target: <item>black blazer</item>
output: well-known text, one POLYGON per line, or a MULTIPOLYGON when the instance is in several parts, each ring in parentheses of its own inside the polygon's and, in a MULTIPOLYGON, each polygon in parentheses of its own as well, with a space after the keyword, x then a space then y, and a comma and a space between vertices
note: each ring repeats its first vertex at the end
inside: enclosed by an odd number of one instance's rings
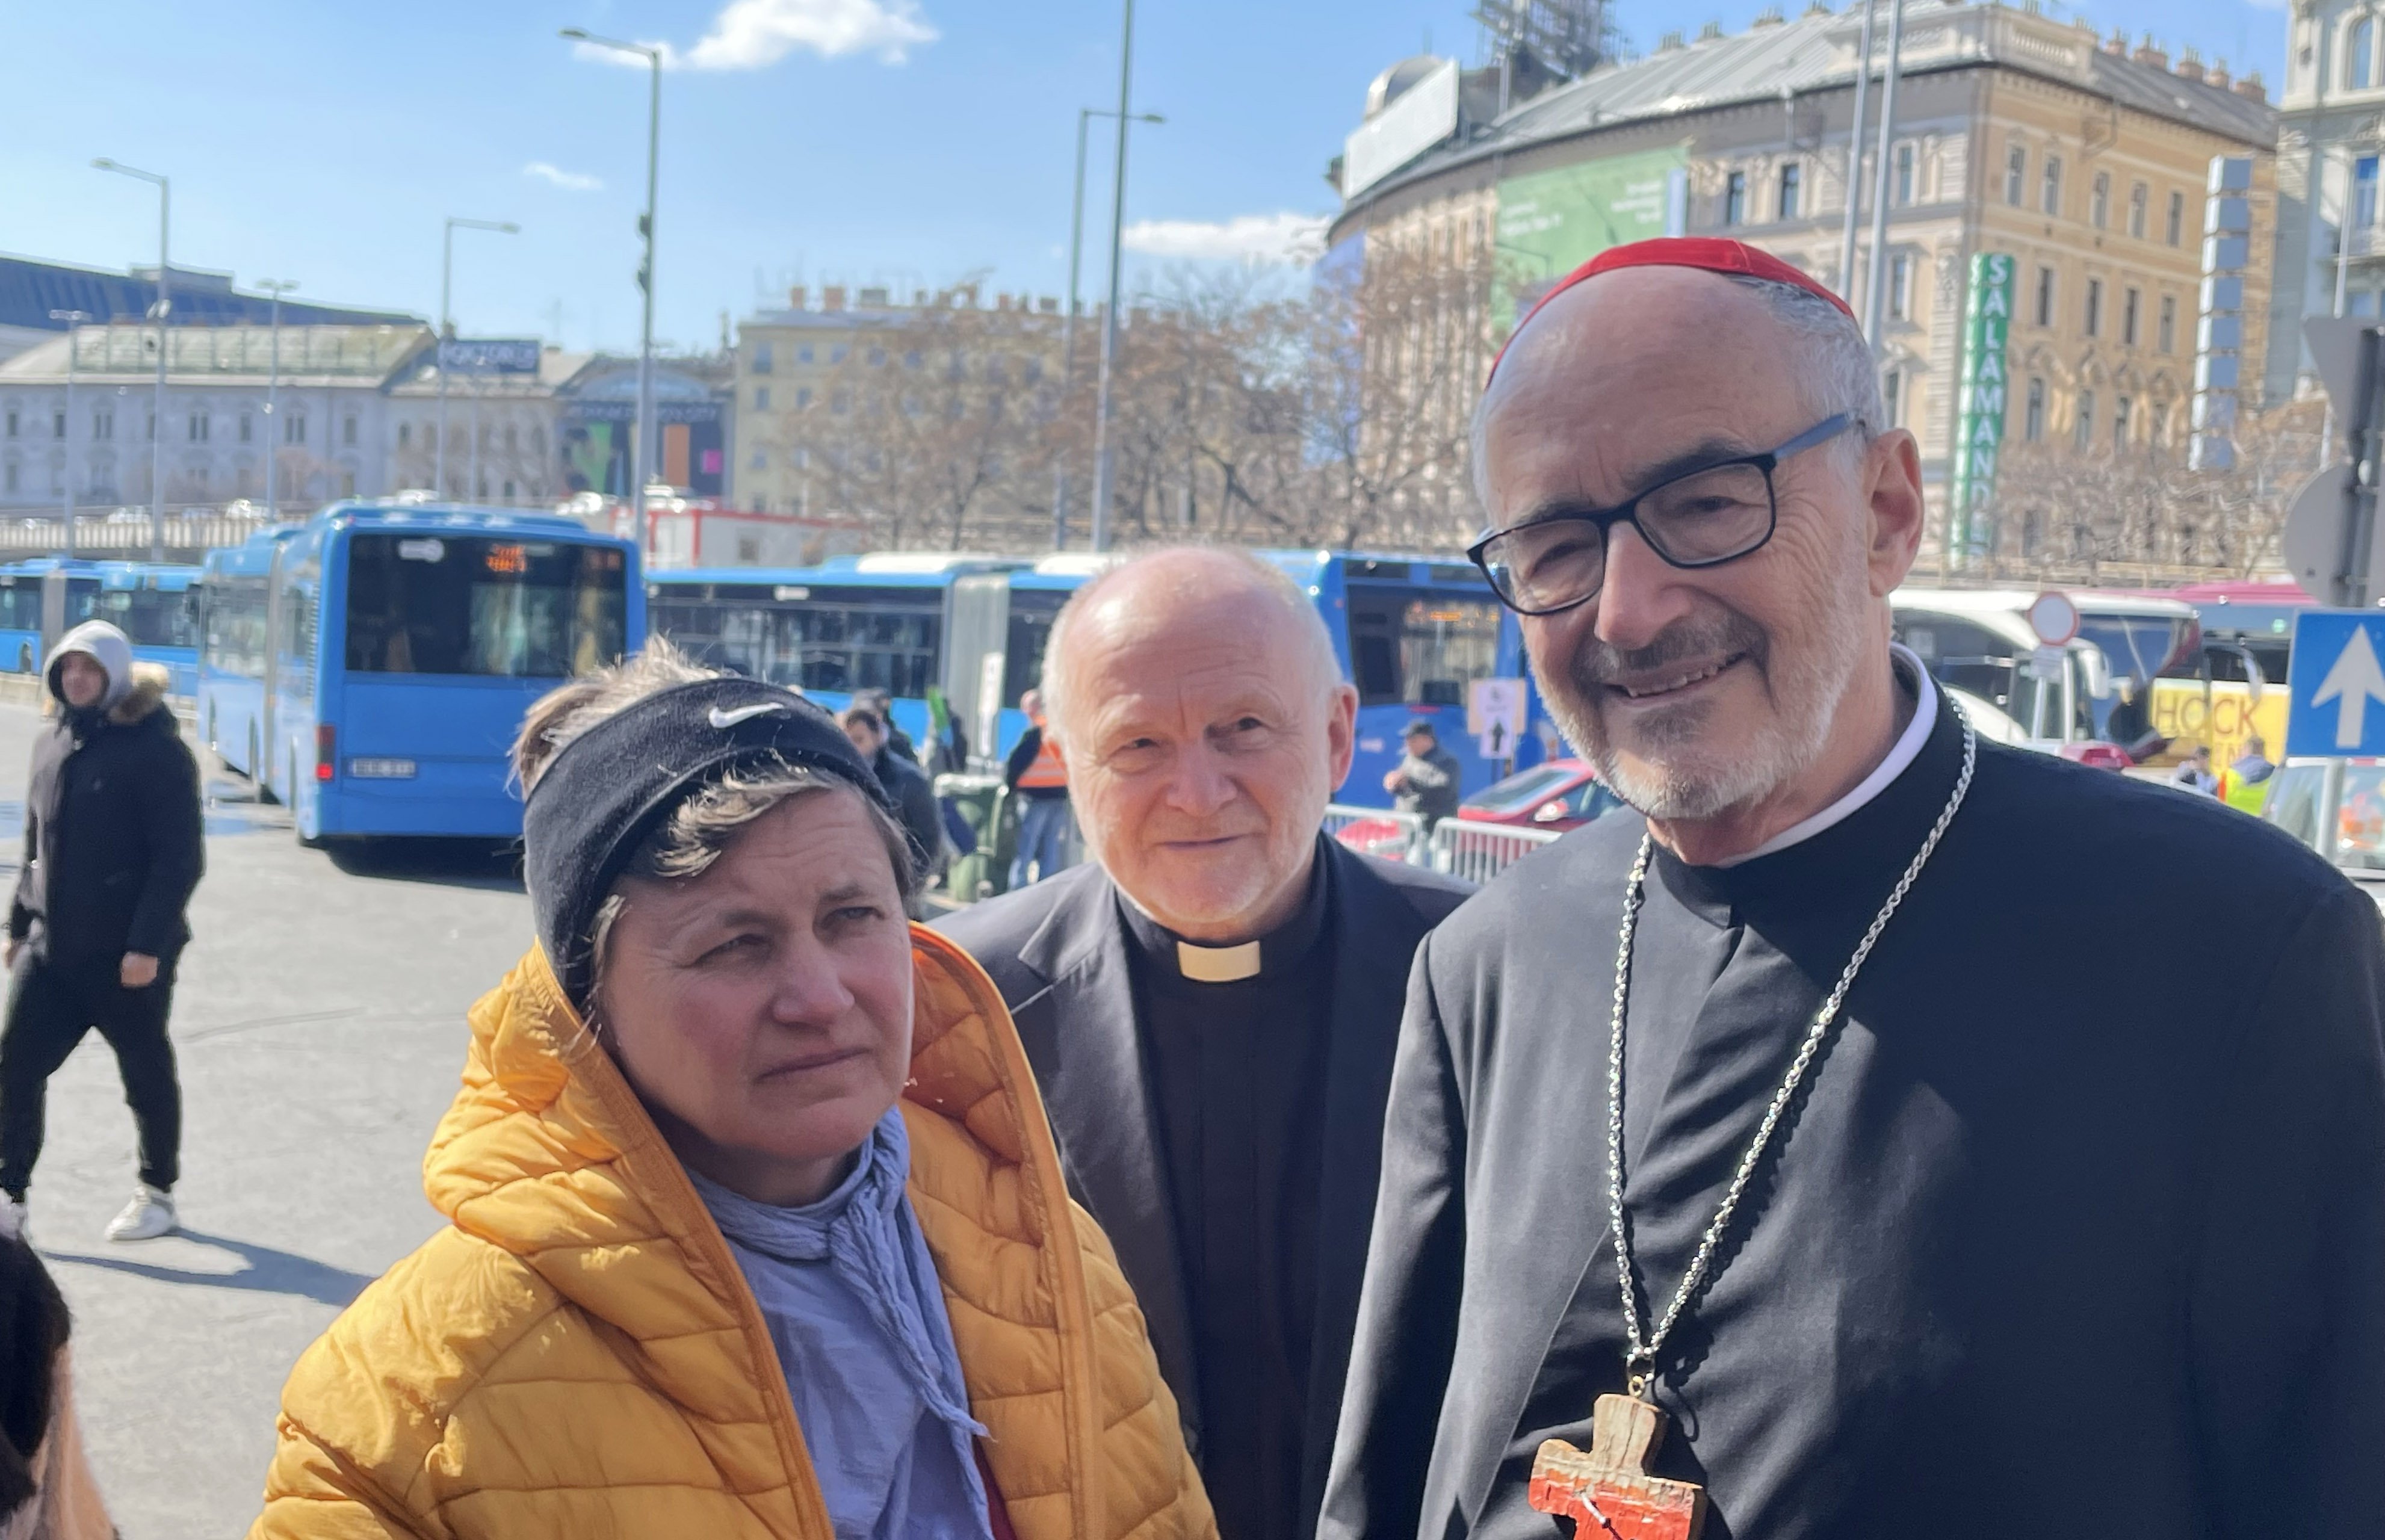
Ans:
MULTIPOLYGON (((986 968, 1009 1006, 1040 1083, 1071 1190, 1105 1229, 1144 1314, 1162 1372, 1176 1395, 1188 1442, 1198 1459, 1203 1423, 1184 1279, 1152 1093, 1136 1023, 1126 935, 1107 873, 1089 863, 1024 890, 965 908, 936 921, 986 968)), ((1315 1528, 1355 1321, 1381 1157, 1382 1122, 1411 960, 1427 933, 1474 891, 1460 880, 1359 855, 1320 838, 1333 884, 1334 992, 1326 1096, 1318 1288, 1304 1463, 1302 1534, 1315 1528)))

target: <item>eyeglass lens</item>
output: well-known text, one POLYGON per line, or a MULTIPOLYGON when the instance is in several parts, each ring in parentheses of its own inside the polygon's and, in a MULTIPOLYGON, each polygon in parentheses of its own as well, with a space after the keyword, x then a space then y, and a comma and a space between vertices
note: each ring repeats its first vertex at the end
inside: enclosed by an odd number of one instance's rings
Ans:
MULTIPOLYGON (((1763 544, 1775 520, 1770 478, 1757 466, 1742 464, 1713 468, 1650 490, 1632 508, 1632 520, 1658 557, 1677 566, 1696 567, 1729 560, 1763 544)), ((1558 608, 1586 600, 1603 585, 1607 538, 1597 524, 1584 519, 1558 518, 1503 533, 1483 552, 1484 561, 1510 602, 1530 612, 1558 608)))

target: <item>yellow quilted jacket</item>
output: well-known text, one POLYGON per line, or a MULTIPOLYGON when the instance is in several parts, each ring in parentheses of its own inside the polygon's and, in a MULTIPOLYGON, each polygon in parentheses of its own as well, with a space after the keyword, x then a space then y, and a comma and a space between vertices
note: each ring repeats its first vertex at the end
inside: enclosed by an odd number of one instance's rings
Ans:
MULTIPOLYGON (((365 1291, 298 1362, 284 1390, 279 1444, 252 1540, 484 1537, 510 1540, 833 1540, 766 1323, 719 1232, 610 1058, 589 1042, 536 949, 475 1007, 464 1084, 425 1158, 428 1195, 453 1223, 365 1291)), ((1068 1199, 1049 1127, 1008 1014, 990 980, 950 941, 914 927, 918 995, 913 1075, 903 1103, 914 1155, 909 1191, 941 1278, 975 1414, 992 1434, 980 1446, 1019 1540, 1202 1540, 1217 1531, 1132 1296, 1097 1225, 1068 1199)))

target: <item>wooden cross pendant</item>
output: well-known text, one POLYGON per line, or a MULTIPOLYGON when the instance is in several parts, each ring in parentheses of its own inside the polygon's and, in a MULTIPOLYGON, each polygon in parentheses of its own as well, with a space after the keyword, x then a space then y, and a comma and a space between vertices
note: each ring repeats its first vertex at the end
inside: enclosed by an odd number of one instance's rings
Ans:
POLYGON ((1574 1520, 1576 1540, 1697 1540, 1707 1501, 1699 1484, 1649 1476, 1646 1467, 1665 1432, 1666 1413, 1638 1397, 1608 1393, 1598 1397, 1593 1413, 1593 1446, 1586 1453, 1564 1440, 1546 1440, 1538 1451, 1530 1484, 1529 1500, 1533 1509, 1574 1520))

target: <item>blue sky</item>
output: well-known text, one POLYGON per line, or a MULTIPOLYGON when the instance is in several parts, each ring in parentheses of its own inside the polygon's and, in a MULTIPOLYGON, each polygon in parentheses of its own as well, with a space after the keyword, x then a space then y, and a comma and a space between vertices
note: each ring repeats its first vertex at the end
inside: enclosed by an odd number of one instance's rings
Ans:
MULTIPOLYGON (((149 187, 89 169, 103 155, 173 177, 175 262, 298 282, 307 298, 436 311, 441 223, 447 215, 518 221, 519 236, 458 232, 454 295, 458 326, 474 334, 543 334, 574 347, 635 345, 635 215, 643 201, 645 74, 578 55, 556 34, 565 25, 667 44, 657 334, 698 345, 794 282, 932 286, 981 272, 989 291, 1063 291, 1075 108, 1115 102, 1118 7, 1110 0, 421 0, 400 6, 323 0, 92 0, 70 6, 0 0, 7 106, 0 144, 0 251, 117 268, 155 259, 156 198, 149 187)), ((1322 169, 1354 125, 1372 73, 1425 44, 1474 60, 1470 0, 1139 0, 1136 103, 1169 121, 1136 131, 1126 216, 1155 251, 1129 258, 1129 282, 1159 279, 1197 254, 1263 244, 1288 221, 1333 207, 1322 169)), ((2279 76, 2285 13, 2241 0, 2096 0, 2090 18, 2279 76)), ((1672 27, 1744 26, 1767 0, 1618 0, 1617 22, 1641 45, 1672 27)), ((1107 208, 1108 158, 1097 131, 1088 197, 1088 231, 1097 237, 1107 208)), ((1088 239, 1086 290, 1102 283, 1099 239, 1088 239)))

